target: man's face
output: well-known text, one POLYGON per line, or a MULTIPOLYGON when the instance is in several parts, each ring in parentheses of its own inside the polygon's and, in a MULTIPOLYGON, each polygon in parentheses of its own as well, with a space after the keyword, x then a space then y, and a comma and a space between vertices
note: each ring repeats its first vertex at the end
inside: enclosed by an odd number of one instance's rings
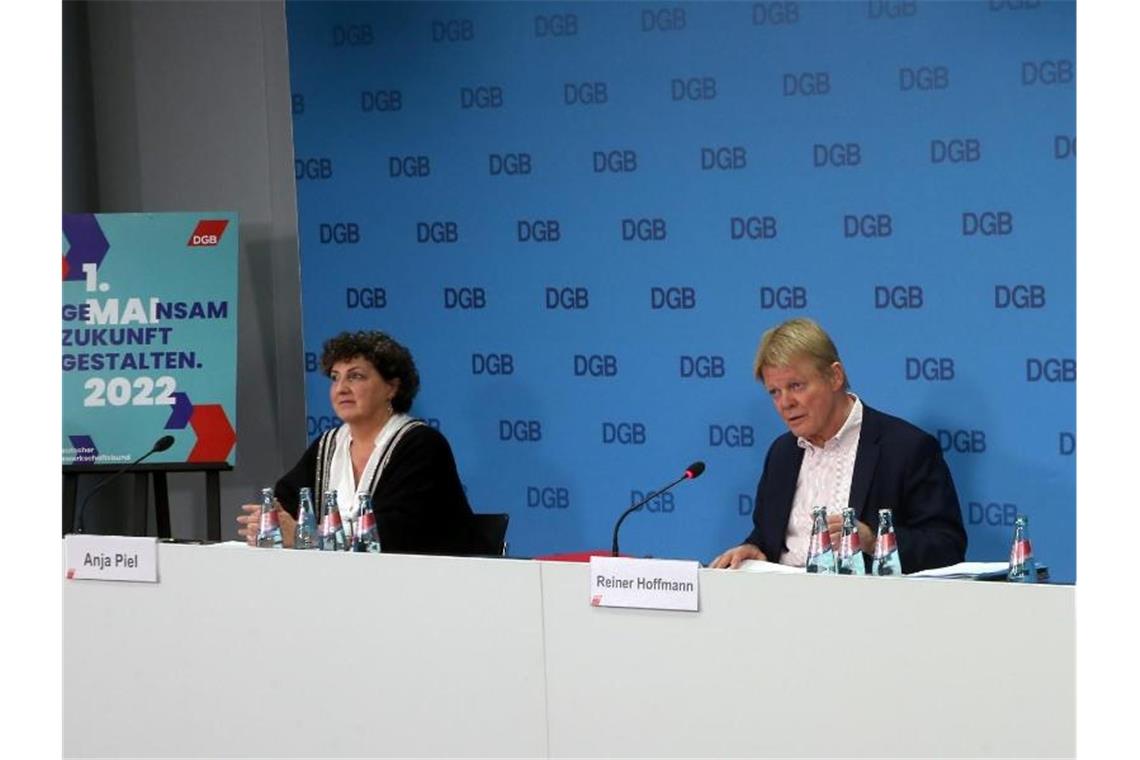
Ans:
POLYGON ((806 439, 815 445, 821 446, 838 432, 849 412, 844 384, 845 375, 839 362, 831 364, 831 373, 822 373, 811 359, 797 356, 785 367, 765 367, 762 372, 763 382, 778 412, 793 434, 806 439))

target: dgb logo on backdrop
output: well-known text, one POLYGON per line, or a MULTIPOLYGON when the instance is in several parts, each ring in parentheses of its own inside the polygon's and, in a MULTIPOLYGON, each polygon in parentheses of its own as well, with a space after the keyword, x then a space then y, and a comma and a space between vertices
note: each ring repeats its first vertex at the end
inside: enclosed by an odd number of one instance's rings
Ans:
POLYGON ((321 245, 333 244, 338 245, 354 245, 361 242, 361 237, 359 224, 355 222, 321 222, 319 226, 319 240, 321 245))
POLYGON ((782 93, 783 97, 802 96, 824 96, 831 93, 830 72, 823 71, 821 72, 796 72, 783 74, 782 81, 782 93))
POLYGON ((753 2, 752 7, 752 25, 783 25, 799 23, 799 2, 753 2))
POLYGON ((958 453, 972 453, 978 454, 986 452, 986 435, 984 430, 958 430, 938 429, 936 436, 943 452, 948 452, 952 450, 958 453))
POLYGON ((792 309, 801 310, 806 308, 808 304, 807 292, 806 287, 797 285, 791 286, 762 286, 760 290, 760 306, 761 310, 776 309, 787 310, 792 309))
POLYGON ((608 151, 602 150, 596 150, 592 152, 593 162, 593 172, 598 173, 610 172, 615 173, 628 173, 637 171, 638 161, 636 151, 628 149, 617 149, 608 151))
POLYGON ((682 30, 686 27, 685 9, 678 6, 672 6, 656 9, 641 10, 641 32, 649 32, 658 31, 665 32, 682 30))
POLYGON ((312 439, 328 430, 338 427, 341 423, 340 419, 334 416, 310 416, 306 417, 308 439, 312 439))
POLYGON ((490 176, 505 175, 510 176, 529 175, 532 170, 532 158, 530 154, 525 152, 510 152, 506 153, 495 153, 489 154, 489 172, 490 176))
POLYGON ((473 40, 475 36, 474 22, 467 18, 453 18, 455 19, 435 20, 431 21, 431 38, 433 43, 467 42, 473 40))
POLYGON ((777 218, 772 216, 757 216, 739 217, 730 217, 730 240, 771 240, 776 238, 778 234, 777 223, 777 218))
POLYGON ((1076 363, 1074 359, 1064 358, 1027 358, 1026 363, 1026 382, 1036 382, 1043 381, 1051 383, 1063 382, 1071 383, 1076 381, 1076 363))
POLYGON ((403 100, 402 91, 395 89, 377 89, 375 90, 365 90, 360 92, 360 107, 362 112, 385 112, 398 111, 402 109, 403 100))
POLYGON ((565 105, 600 105, 608 102, 607 86, 606 82, 585 82, 581 83, 563 83, 563 100, 565 105))
POLYGON ((1042 309, 1046 307, 1046 293, 1044 285, 1034 284, 1017 284, 1013 285, 994 285, 994 304, 996 309, 1042 309))
POLYGON ((1076 157, 1076 140, 1075 136, 1061 135, 1054 136, 1054 147, 1053 152, 1054 158, 1059 160, 1076 157))
POLYGON ((528 443, 536 443, 542 440, 542 422, 535 419, 500 419, 499 424, 499 441, 514 441, 528 443))
POLYGON ((295 159, 295 177, 296 181, 309 180, 315 181, 331 179, 333 175, 333 167, 331 158, 325 157, 295 159))
POLYGON ((444 309, 477 310, 486 308, 487 304, 486 288, 475 286, 459 287, 443 287, 444 309))
POLYGON ((503 94, 503 88, 498 85, 481 85, 477 86, 460 88, 460 110, 474 109, 498 109, 504 105, 503 94))
POLYGON ((696 356, 680 355, 680 378, 719 379, 725 377, 725 361, 723 356, 715 355, 700 355, 696 356))
POLYGON ((1075 452, 1075 435, 1071 432, 1063 431, 1059 433, 1059 454, 1062 456, 1072 456, 1075 452))
POLYGON ((917 285, 899 285, 895 286, 878 285, 874 287, 874 309, 899 309, 912 310, 924 308, 924 292, 922 287, 917 285))
POLYGON ((976 138, 953 138, 949 139, 935 139, 930 142, 930 159, 932 164, 947 163, 972 163, 981 160, 981 141, 976 138))
POLYGON ((890 214, 882 213, 878 214, 867 214, 859 215, 846 213, 843 217, 843 236, 847 239, 860 237, 869 238, 883 238, 890 237, 893 232, 893 221, 890 214))
POLYGON ((383 309, 387 307, 387 296, 385 288, 374 286, 367 287, 346 287, 346 308, 351 309, 383 309))
MULTIPOLYGON (((647 511, 653 513, 673 513, 675 506, 674 495, 671 491, 658 495, 648 501, 642 508, 647 511)), ((630 489, 630 506, 632 506, 640 501, 650 494, 654 492, 652 489, 644 491, 634 489, 630 489)))
POLYGON ((528 508, 542 507, 546 509, 568 509, 570 505, 570 493, 568 487, 552 486, 528 485, 526 489, 526 504, 528 508))
POLYGON ((1018 511, 1016 504, 1005 502, 987 502, 969 501, 967 505, 967 523, 971 525, 1012 526, 1015 522, 1018 511))
POLYGON ((708 425, 709 433, 709 447, 749 448, 755 445, 755 434, 753 428, 746 424, 729 424, 725 425, 712 424, 708 425))
POLYGON ((747 152, 745 146, 731 146, 727 147, 700 147, 700 167, 702 171, 717 170, 740 170, 747 167, 747 152))
POLYGON ((621 223, 621 238, 622 242, 639 241, 662 241, 666 239, 667 235, 666 220, 662 218, 622 218, 621 223))
POLYGON ((352 24, 334 25, 331 30, 331 43, 333 47, 355 46, 371 46, 375 40, 371 24, 365 23, 352 24))
POLYGON ((668 310, 688 310, 696 308, 696 292, 694 288, 686 286, 678 286, 674 287, 650 287, 651 310, 670 309, 668 310))
POLYGON ((860 143, 854 142, 847 143, 814 144, 812 148, 813 157, 812 164, 814 168, 821 168, 829 166, 838 167, 853 167, 861 165, 862 159, 861 155, 862 149, 860 143))
POLYGON ((929 381, 951 381, 955 379, 955 366, 954 359, 949 357, 905 357, 905 380, 910 381, 920 380, 929 381))
POLYGON ((584 355, 576 353, 573 357, 573 377, 615 377, 618 373, 618 366, 616 356, 608 354, 601 355, 597 354, 584 355))
POLYGON ((576 14, 568 13, 565 14, 538 15, 534 17, 534 34, 535 38, 544 37, 553 37, 576 36, 578 32, 578 18, 576 14))
POLYGON ((450 244, 459 242, 458 224, 454 221, 425 221, 416 223, 416 244, 450 244))
POLYGON ((707 101, 715 99, 717 95, 717 85, 715 77, 703 76, 694 76, 685 78, 674 78, 670 80, 671 98, 674 102, 687 100, 696 101, 707 101))
POLYGON ((402 177, 415 178, 430 176, 430 158, 426 155, 409 155, 405 156, 388 156, 389 178, 398 178, 402 177))
POLYGON ((553 243, 558 243, 561 239, 560 221, 556 219, 538 220, 517 220, 517 230, 518 242, 553 243))
POLYGON ((949 68, 943 64, 903 67, 899 68, 899 91, 919 90, 924 92, 948 89, 950 82, 949 68))
POLYGON ((1013 233, 1013 216, 1011 211, 984 211, 982 212, 962 212, 962 236, 971 236, 979 234, 985 236, 1006 236, 1013 233))
POLYGON ((602 444, 632 445, 642 445, 646 442, 647 434, 645 425, 640 422, 630 422, 626 421, 618 422, 607 421, 602 423, 602 444))
POLYGON ((509 353, 472 353, 472 375, 506 376, 514 374, 514 356, 509 353))
POLYGON ((1047 60, 1039 61, 1026 61, 1021 63, 1021 85, 1026 86, 1045 85, 1045 86, 1069 84, 1073 82, 1075 73, 1073 62, 1067 59, 1047 60))
POLYGON ((549 287, 544 288, 546 309, 584 310, 589 308, 589 290, 584 287, 549 287))

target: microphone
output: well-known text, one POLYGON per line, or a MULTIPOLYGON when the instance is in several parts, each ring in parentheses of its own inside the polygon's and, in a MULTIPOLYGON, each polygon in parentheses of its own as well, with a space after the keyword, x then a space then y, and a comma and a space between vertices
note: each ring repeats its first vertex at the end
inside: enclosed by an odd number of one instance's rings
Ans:
POLYGON ((83 519, 85 508, 92 496, 107 484, 136 466, 146 458, 155 453, 165 451, 173 445, 175 440, 172 435, 165 435, 156 441, 148 451, 137 459, 99 482, 86 496, 76 514, 74 533, 84 533, 84 523, 83 519))
POLYGON ((612 546, 612 556, 619 556, 618 535, 621 524, 629 514, 639 509, 652 499, 669 490, 684 480, 690 480, 699 477, 705 470, 705 463, 701 461, 695 461, 687 468, 681 476, 664 487, 648 495, 625 511, 618 520, 614 528, 612 546))

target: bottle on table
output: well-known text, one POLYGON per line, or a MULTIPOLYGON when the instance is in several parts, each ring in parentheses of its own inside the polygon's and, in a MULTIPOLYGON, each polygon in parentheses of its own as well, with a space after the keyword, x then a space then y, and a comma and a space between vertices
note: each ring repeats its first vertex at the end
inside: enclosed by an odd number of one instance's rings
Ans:
POLYGON ((328 492, 324 495, 319 538, 319 549, 327 551, 342 551, 347 550, 348 544, 337 501, 337 494, 335 490, 328 492))
POLYGON ((380 553, 381 549, 375 518, 372 508, 370 495, 366 492, 359 492, 357 496, 356 523, 352 547, 352 551, 357 552, 380 553))
POLYGON ((1018 515, 1015 520, 1014 533, 1010 552, 1009 569, 1007 578, 1009 582, 1032 583, 1037 582, 1037 569, 1028 532, 1028 518, 1024 515, 1018 515))
POLYGON ((304 550, 317 548, 318 539, 317 528, 312 499, 311 491, 307 486, 300 489, 298 514, 294 536, 293 548, 304 550))
POLYGON ((842 532, 838 549, 838 573, 850 575, 864 575, 866 571, 854 508, 850 507, 845 507, 842 512, 842 532))
POLYGON ((898 553, 897 540, 893 524, 893 514, 890 508, 879 509, 879 523, 877 533, 871 573, 878 576, 902 576, 901 562, 898 553))
POLYGON ((275 505, 273 489, 264 487, 261 491, 261 508, 259 516, 259 527, 256 542, 257 547, 281 548, 283 544, 281 531, 275 505))
POLYGON ((827 524, 826 507, 822 506, 813 507, 812 516, 812 532, 809 540, 808 553, 805 570, 809 573, 828 574, 835 574, 837 569, 835 556, 831 543, 827 524))

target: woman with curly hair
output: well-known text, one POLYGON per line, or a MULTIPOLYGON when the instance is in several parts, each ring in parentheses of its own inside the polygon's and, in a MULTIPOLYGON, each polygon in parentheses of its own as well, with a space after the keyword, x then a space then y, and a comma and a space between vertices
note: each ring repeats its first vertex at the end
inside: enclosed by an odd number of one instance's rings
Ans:
MULTIPOLYGON (((310 487, 318 511, 326 493, 335 492, 343 520, 347 520, 355 507, 357 492, 370 492, 383 552, 431 554, 470 554, 479 552, 471 509, 464 493, 450 446, 442 433, 407 414, 421 382, 409 350, 381 331, 343 332, 324 343, 320 366, 330 381, 330 400, 334 411, 344 424, 323 433, 309 447, 298 463, 276 483, 275 490, 283 539, 288 547, 292 541, 301 487, 310 487)), ((237 519, 247 543, 255 542, 260 505, 245 504, 237 519)))

